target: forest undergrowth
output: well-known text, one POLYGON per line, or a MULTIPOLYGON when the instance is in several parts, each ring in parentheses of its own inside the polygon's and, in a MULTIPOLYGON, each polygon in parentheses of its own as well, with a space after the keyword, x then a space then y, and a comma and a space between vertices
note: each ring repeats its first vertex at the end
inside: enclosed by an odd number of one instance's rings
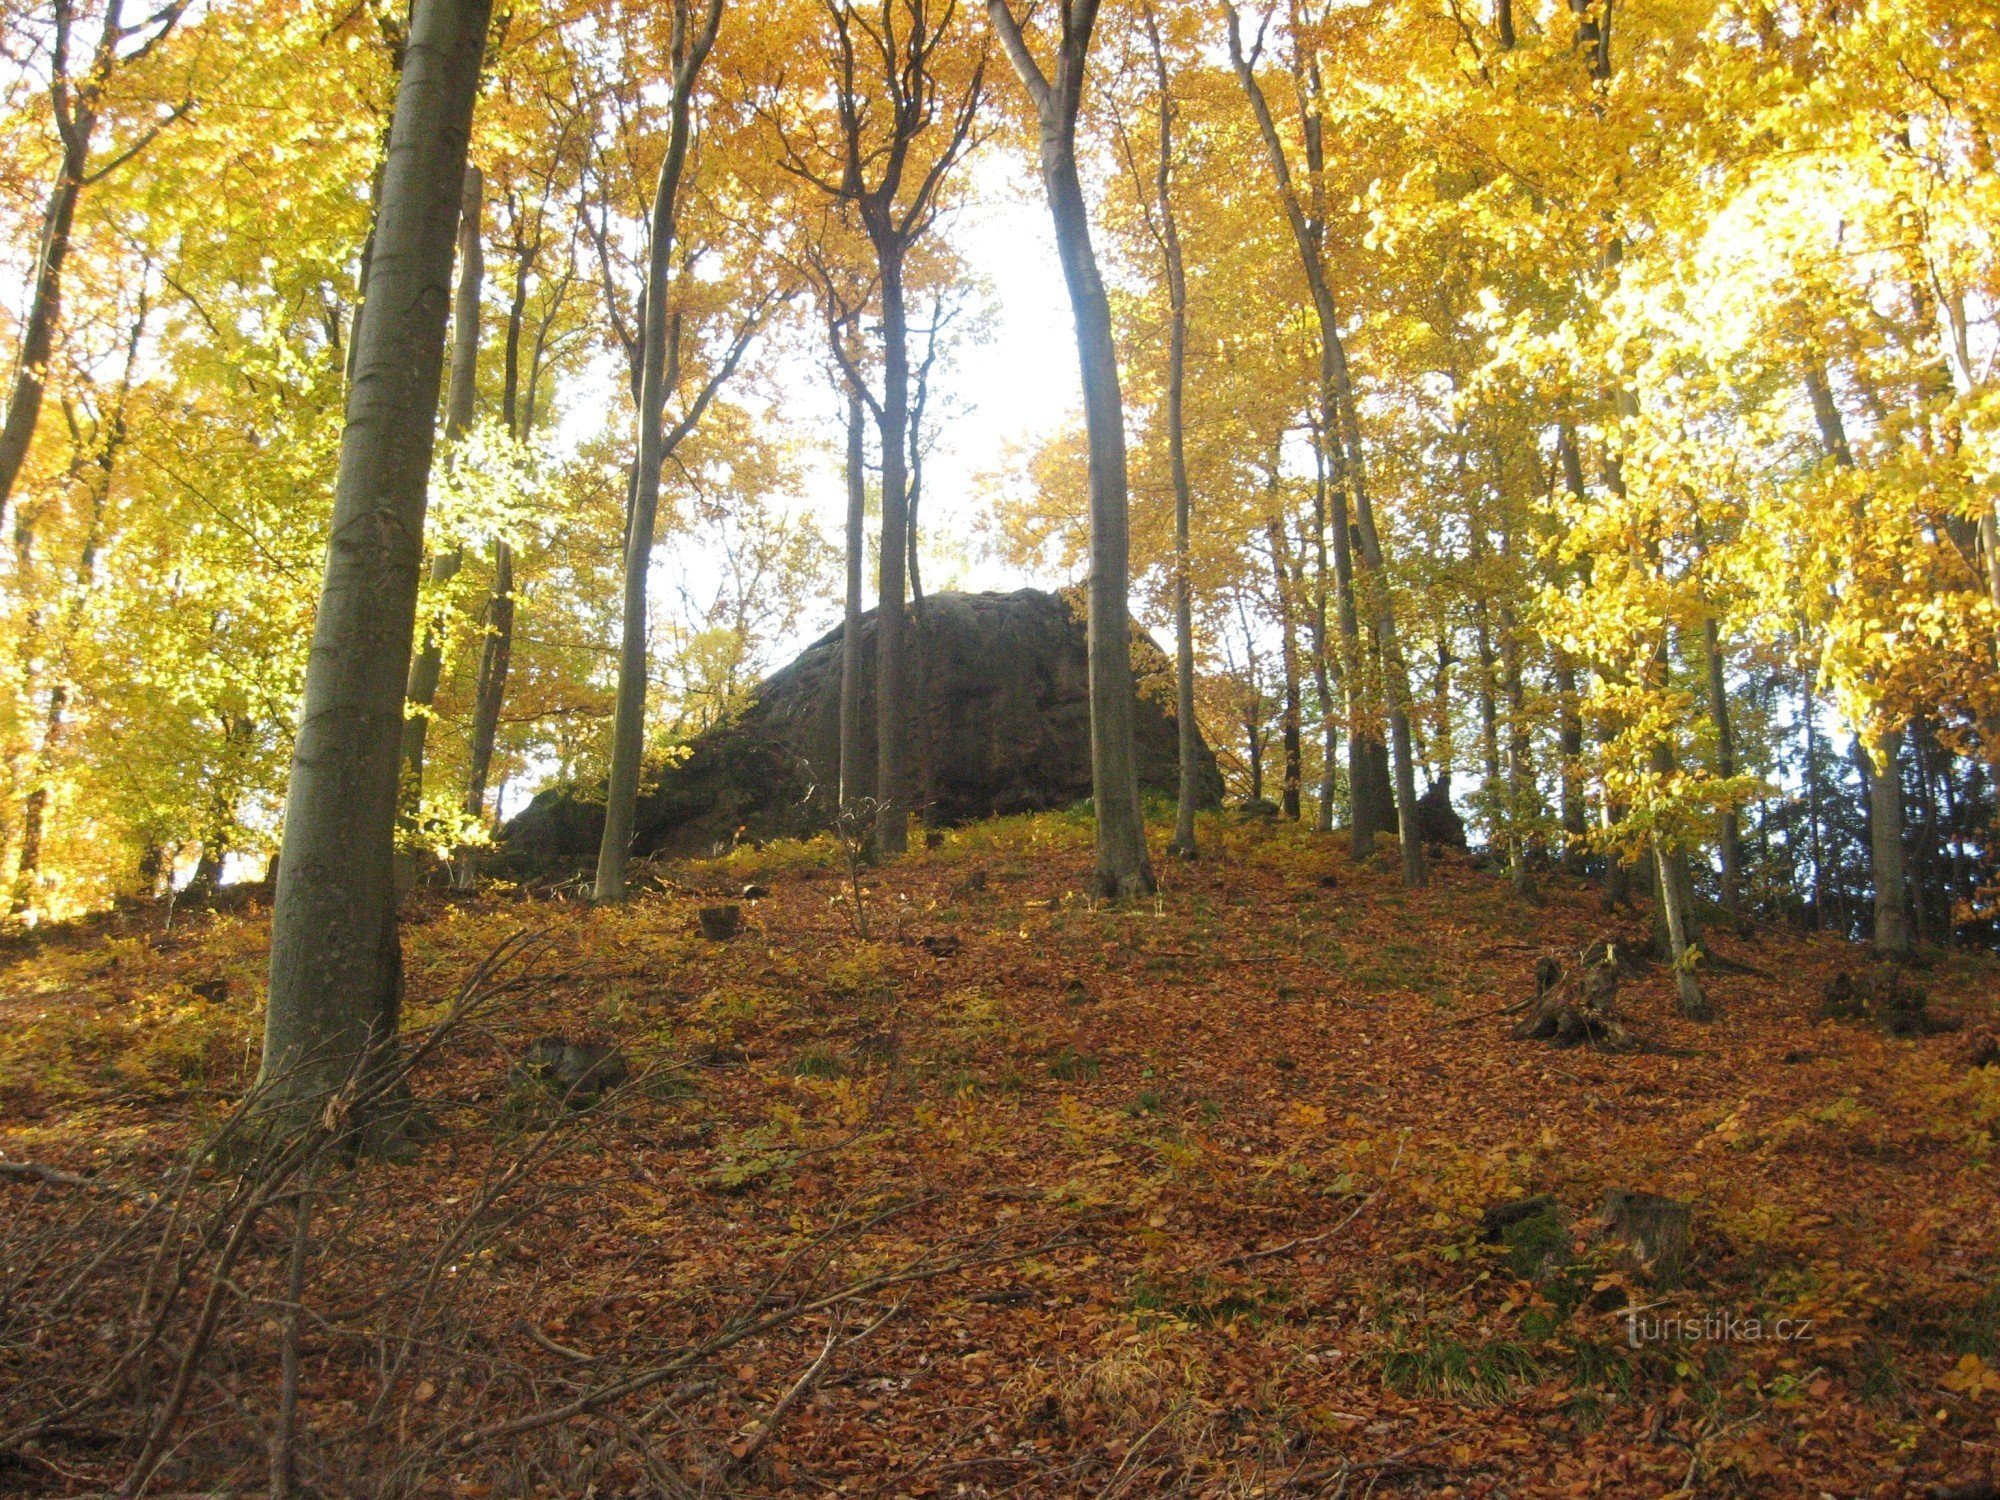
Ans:
POLYGON ((1992 1178, 2000 1067, 1973 1065, 1967 1042, 1999 1021, 2000 967, 1991 956, 1937 955, 1917 978, 1959 1031, 1910 1039, 1819 1015, 1825 983, 1865 955, 1831 936, 1710 928, 1703 976, 1720 1020, 1681 1020, 1668 967, 1635 957, 1615 1004, 1647 1049, 1622 1056, 1509 1039, 1543 956, 1569 963, 1602 935, 1636 955, 1646 924, 1554 870, 1530 900, 1459 855, 1440 859, 1428 890, 1401 889, 1392 857, 1357 865, 1338 842, 1277 826, 1205 820, 1203 862, 1166 865, 1159 899, 1094 909, 1087 819, 1056 814, 976 825, 861 881, 866 939, 838 848, 828 840, 649 868, 631 902, 597 907, 548 891, 411 897, 404 928, 413 1149, 353 1159, 337 1118, 286 1144, 260 1140, 239 1105, 257 1069, 269 911, 129 909, 11 951, 0 974, 0 1494, 559 1495, 1918 1495, 2000 1477, 2000 1203, 1992 1178), (1651 1191, 1693 1205, 1686 1274, 1649 1280, 1593 1222, 1612 1189, 1651 1191), (625 1066, 560 1095, 519 1061, 543 1037, 617 1047, 625 1066), (740 905, 737 936, 704 938, 698 908, 740 905), (1551 1199, 1495 1234, 1487 1211, 1541 1193, 1551 1199))

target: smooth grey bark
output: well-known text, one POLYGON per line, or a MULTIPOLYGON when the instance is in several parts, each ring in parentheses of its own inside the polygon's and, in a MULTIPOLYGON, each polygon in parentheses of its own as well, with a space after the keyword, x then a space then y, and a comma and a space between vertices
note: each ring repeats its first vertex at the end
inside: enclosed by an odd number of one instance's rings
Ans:
MULTIPOLYGON (((1690 1019, 1711 1020, 1716 1013, 1694 973, 1692 950, 1698 939, 1694 911, 1691 873, 1686 848, 1664 841, 1656 831, 1650 838, 1657 926, 1656 940, 1663 935, 1674 970, 1682 1015, 1690 1019)), ((1651 769, 1664 781, 1672 777, 1677 766, 1673 744, 1663 738, 1655 740, 1650 751, 1651 769)), ((1663 639, 1654 657, 1653 668, 1657 686, 1665 687, 1670 665, 1669 645, 1663 639)))
POLYGON ((906 243, 887 235, 877 243, 883 346, 883 395, 878 414, 882 483, 881 516, 877 564, 876 689, 876 784, 878 805, 873 829, 875 853, 892 858, 907 851, 909 815, 908 621, 909 511, 907 443, 909 408, 908 326, 903 271, 906 243))
POLYGON ((1869 825, 1874 893, 1874 944, 1884 954, 1903 955, 1912 951, 1912 937, 1906 882, 1905 820, 1901 768, 1903 737, 1901 729, 1883 733, 1875 750, 1881 761, 1868 767, 1869 825))
POLYGON ((1573 874, 1581 872, 1588 827, 1581 760, 1585 743, 1575 665, 1559 647, 1554 651, 1552 668, 1557 696, 1560 796, 1560 819, 1565 835, 1562 859, 1563 868, 1573 874))
MULTIPOLYGON (((669 368, 669 280, 678 226, 679 195, 689 150, 694 85, 713 47, 724 0, 706 0, 699 17, 692 15, 693 0, 674 0, 671 51, 673 57, 667 146, 659 169, 652 206, 637 369, 637 449, 629 495, 623 583, 621 637, 605 815, 593 890, 596 901, 611 901, 624 897, 643 753, 648 646, 648 572, 652 554, 662 466, 670 445, 664 426, 665 406, 671 382, 669 368)), ((679 426, 683 434, 700 412, 701 401, 679 426)), ((712 380, 703 397, 717 388, 712 380)))
MULTIPOLYGON (((1309 211, 1294 182, 1285 148, 1256 72, 1255 57, 1245 55, 1237 7, 1225 3, 1230 61, 1250 102, 1312 297, 1320 336, 1320 427, 1330 440, 1336 522, 1344 531, 1347 493, 1351 493, 1362 575, 1354 591, 1366 595, 1387 686, 1393 793, 1404 885, 1419 888, 1427 879, 1418 819, 1407 665, 1401 651, 1383 551, 1369 492, 1353 381, 1325 263, 1324 132, 1317 102, 1322 87, 1317 63, 1302 53, 1295 61, 1311 205, 1309 211)), ((1369 808, 1361 790, 1375 779, 1368 772, 1369 746, 1358 737, 1359 715, 1350 715, 1354 844, 1357 857, 1370 857, 1382 810, 1369 808)))
POLYGON ((1820 781, 1814 674, 1809 666, 1801 670, 1801 702, 1805 756, 1805 780, 1808 820, 1808 846, 1813 868, 1811 894, 1814 930, 1823 930, 1825 926, 1825 865, 1822 835, 1822 797, 1820 781))
POLYGON ((1327 536, 1327 476, 1323 441, 1314 433, 1315 483, 1313 503, 1313 543, 1315 554, 1314 594, 1312 619, 1313 666, 1322 737, 1322 767, 1315 814, 1315 832, 1329 835, 1334 829, 1337 789, 1338 735, 1328 623, 1329 563, 1327 536))
POLYGON ((861 708, 862 678, 859 653, 864 569, 866 488, 865 455, 865 412, 860 392, 850 385, 847 394, 845 474, 846 504, 845 608, 843 629, 839 713, 839 808, 850 811, 867 793, 869 782, 861 761, 861 708))
POLYGON ((1006 0, 988 0, 988 15, 1038 113, 1040 169, 1074 321, 1088 435, 1091 536, 1088 623, 1092 777, 1096 832, 1095 894, 1110 900, 1153 892, 1154 880, 1146 847, 1134 748, 1135 692, 1130 660, 1128 483, 1122 397, 1108 300, 1097 263, 1076 158, 1076 128, 1098 0, 1059 0, 1060 34, 1053 79, 1036 63, 1006 0))
POLYGON ((1175 110, 1155 8, 1148 2, 1142 11, 1155 72, 1157 151, 1154 174, 1154 235, 1159 247, 1168 290, 1169 352, 1165 412, 1170 478, 1174 496, 1174 594, 1178 780, 1175 832, 1168 853, 1191 860, 1199 857, 1195 820, 1200 796, 1200 742, 1195 717, 1191 536, 1192 495, 1186 459, 1184 422, 1188 320, 1184 258, 1172 196, 1175 110))
MULTIPOLYGON (((1710 716, 1717 733, 1716 774, 1725 781, 1736 776, 1736 760, 1733 730, 1719 628, 1713 614, 1706 614, 1703 623, 1710 716)), ((1720 814, 1719 825, 1721 868, 1721 906, 1732 915, 1740 914, 1742 903, 1743 861, 1739 818, 1732 808, 1720 814)))
POLYGON ((1526 713, 1524 676, 1519 632, 1512 608, 1503 604, 1500 613, 1502 679, 1508 707, 1507 812, 1510 881, 1517 894, 1528 894, 1533 884, 1528 864, 1529 850, 1525 829, 1534 809, 1530 806, 1532 789, 1531 738, 1526 713))
POLYGON ((288 789, 274 912, 262 1078, 279 1097, 298 1103, 329 1092, 396 1045, 401 983, 393 859, 404 692, 414 630, 423 529, 466 154, 491 0, 416 0, 397 98, 354 379, 348 395, 329 545, 288 789))
POLYGON ((1679 867, 1661 839, 1656 834, 1651 840, 1656 879, 1667 928, 1680 1010, 1684 1017, 1695 1020, 1709 1020, 1715 1017, 1715 1007, 1705 994, 1689 960, 1692 945, 1684 867, 1679 867))
POLYGON ((1276 599, 1280 617, 1281 668, 1283 695, 1280 725, 1283 760, 1280 807, 1284 820, 1297 823, 1302 814, 1302 749, 1300 687, 1300 664, 1291 573, 1290 550, 1283 516, 1275 512, 1266 520, 1276 599))
MULTIPOLYGON (((447 444, 458 442, 471 428, 475 413, 484 267, 482 226, 483 178, 477 166, 465 167, 456 254, 458 269, 452 328, 451 361, 447 387, 444 436, 447 444)), ((402 812, 405 819, 417 819, 421 805, 427 736, 442 672, 443 642, 436 620, 426 621, 420 646, 412 660, 406 690, 406 713, 402 744, 402 812)), ((432 557, 428 573, 433 587, 441 587, 455 578, 463 564, 463 547, 455 543, 432 557)))

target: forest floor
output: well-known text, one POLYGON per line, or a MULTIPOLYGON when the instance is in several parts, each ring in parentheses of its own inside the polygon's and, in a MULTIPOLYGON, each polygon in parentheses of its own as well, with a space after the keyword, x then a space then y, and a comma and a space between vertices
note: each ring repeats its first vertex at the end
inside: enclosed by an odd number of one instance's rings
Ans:
MULTIPOLYGON (((1413 894, 1332 837, 1213 819, 1202 863, 1163 865, 1159 900, 1102 910, 1079 898, 1090 857, 1088 823, 1059 814, 965 828, 865 881, 866 940, 835 847, 792 844, 654 871, 655 888, 614 909, 513 893, 413 899, 406 914, 407 1027, 435 1024, 504 937, 527 933, 412 1075, 436 1132, 410 1160, 335 1164, 247 1209, 228 1153, 197 1151, 254 1072, 269 914, 133 912, 50 936, 0 968, 0 1191, 0 1493, 104 1494, 155 1460, 154 1493, 267 1493, 288 1346, 298 1382, 290 1460, 302 1494, 1902 1496, 2000 1478, 2000 1067, 1967 1065, 1963 1033, 1908 1040, 1816 1017, 1826 979, 1864 956, 1840 940, 1771 930, 1712 939, 1715 1023, 1678 1019, 1668 970, 1645 965, 1618 992, 1620 1014, 1661 1050, 1617 1056, 1508 1039, 1537 957, 1642 929, 1578 881, 1547 873, 1533 901, 1454 854, 1413 894), (1691 1202, 1694 1263, 1681 1286, 1652 1286, 1592 1232, 1599 1203, 1619 1187, 1691 1202), (636 1077, 588 1109, 565 1108, 509 1068, 545 1034, 617 1044, 636 1077), (1485 1242, 1482 1212, 1534 1192, 1559 1200, 1559 1233, 1485 1242), (132 1243, 155 1257, 145 1299, 89 1269, 98 1248, 132 1243), (733 941, 702 939, 694 912, 755 883, 733 941), (158 1229, 171 1182, 192 1235, 158 1229)), ((1973 1033, 2000 1017, 2000 963, 1952 955, 1918 977, 1973 1033)))

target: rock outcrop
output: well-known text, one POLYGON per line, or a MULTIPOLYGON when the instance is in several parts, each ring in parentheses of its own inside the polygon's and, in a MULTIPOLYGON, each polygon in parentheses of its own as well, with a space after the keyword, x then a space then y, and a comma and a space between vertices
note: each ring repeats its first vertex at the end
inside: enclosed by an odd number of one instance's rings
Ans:
MULTIPOLYGON (((1090 795, 1087 643, 1085 626, 1060 596, 1033 589, 1006 594, 937 593, 925 601, 921 644, 927 703, 912 749, 912 774, 935 822, 951 823, 1067 805, 1090 795)), ((837 627, 760 685, 739 716, 696 737, 677 764, 652 769, 641 789, 634 853, 703 854, 735 840, 807 835, 827 827, 838 774, 838 712, 842 631, 837 627)), ((602 827, 602 793, 568 786, 544 790, 504 831, 505 861, 516 868, 541 869, 594 858, 602 827)), ((1135 629, 1131 654, 1139 689, 1135 744, 1143 787, 1171 797, 1179 784, 1171 663, 1150 638, 1135 629)), ((861 621, 863 764, 874 764, 874 612, 861 621)), ((1205 803, 1218 803, 1223 787, 1212 753, 1203 747, 1205 803)))

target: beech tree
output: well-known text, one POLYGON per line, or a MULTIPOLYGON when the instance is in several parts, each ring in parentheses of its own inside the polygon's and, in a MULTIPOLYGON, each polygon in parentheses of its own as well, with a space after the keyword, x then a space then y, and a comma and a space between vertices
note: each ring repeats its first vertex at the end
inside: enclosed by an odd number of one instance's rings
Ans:
POLYGON ((623 614, 604 821, 593 890, 598 901, 624 897, 645 741, 647 677, 648 584, 663 463, 698 423, 724 382, 732 375, 760 321, 765 302, 754 300, 727 352, 671 428, 665 419, 668 396, 681 385, 682 322, 671 306, 682 198, 692 138, 695 94, 722 20, 723 0, 674 0, 669 48, 668 131, 647 224, 647 256, 636 332, 619 336, 626 349, 638 414, 638 436, 630 486, 623 564, 623 614))
POLYGON ((1040 169, 1074 321, 1089 444, 1090 558, 1088 621, 1092 780, 1096 833, 1095 890, 1106 900, 1151 893, 1155 885, 1146 846, 1133 739, 1135 693, 1130 658, 1128 497, 1123 403, 1108 300, 1091 240, 1088 211, 1077 164, 1077 127, 1098 0, 1060 0, 1052 72, 1038 63, 1008 0, 988 0, 988 15, 1037 114, 1040 169))
POLYGON ((490 0, 417 0, 405 49, 364 294, 368 301, 347 409, 326 565, 291 770, 274 912, 262 1078, 280 1098, 304 1101, 338 1088, 397 1042, 402 982, 393 858, 404 692, 411 653, 425 510, 469 136, 490 14, 490 0))
POLYGON ((888 858, 905 852, 911 806, 911 645, 906 639, 906 608, 911 579, 911 512, 912 382, 906 273, 912 249, 934 227, 952 171, 973 142, 984 91, 985 48, 966 44, 955 0, 888 0, 867 9, 848 0, 826 0, 827 31, 813 42, 831 86, 832 120, 821 122, 813 111, 771 109, 787 169, 854 214, 873 251, 881 349, 881 394, 876 396, 837 338, 830 347, 877 421, 882 487, 876 626, 876 850, 888 858))

